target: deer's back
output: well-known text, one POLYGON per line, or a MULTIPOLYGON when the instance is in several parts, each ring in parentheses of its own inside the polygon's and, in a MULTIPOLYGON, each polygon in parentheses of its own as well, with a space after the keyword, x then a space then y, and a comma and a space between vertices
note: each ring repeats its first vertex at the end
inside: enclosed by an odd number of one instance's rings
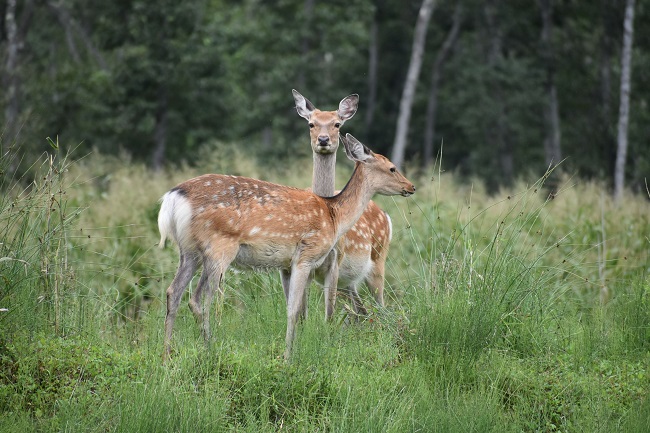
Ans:
POLYGON ((296 255, 297 250, 308 259, 318 260, 331 249, 334 243, 334 226, 329 209, 323 199, 305 190, 244 177, 210 174, 188 180, 171 190, 185 198, 192 208, 191 235, 194 244, 202 252, 216 252, 235 244, 239 248, 234 264, 241 267, 262 268, 288 268, 296 255))

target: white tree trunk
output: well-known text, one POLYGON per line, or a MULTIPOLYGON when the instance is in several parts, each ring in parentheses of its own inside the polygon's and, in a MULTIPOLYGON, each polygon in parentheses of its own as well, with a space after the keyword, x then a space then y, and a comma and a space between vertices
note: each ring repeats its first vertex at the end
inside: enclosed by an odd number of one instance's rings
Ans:
MULTIPOLYGON (((5 139, 9 145, 12 143, 18 130, 18 114, 19 110, 18 101, 18 77, 16 72, 18 61, 18 47, 19 43, 17 31, 16 18, 16 0, 8 0, 6 5, 5 22, 7 43, 5 67, 5 81, 4 85, 6 94, 4 120, 6 131, 5 139)), ((2 152, 3 157, 5 152, 2 152)), ((0 148, 0 151, 4 150, 0 148)))
POLYGON ((435 0, 423 0, 419 13, 416 25, 409 68, 400 103, 396 132, 391 159, 394 164, 400 169, 403 164, 411 112, 416 87, 421 67, 426 36, 429 22, 434 8, 435 0))
POLYGON ((544 141, 545 157, 547 167, 553 164, 557 164, 562 160, 561 149, 561 133, 559 115, 559 105, 555 81, 555 59, 552 35, 553 29, 552 17, 553 11, 553 0, 538 0, 542 17, 542 32, 541 36, 542 44, 542 56, 545 64, 546 72, 546 76, 545 89, 547 101, 544 112, 546 131, 546 137, 544 141))
POLYGON ((57 18, 66 33, 66 38, 71 55, 76 62, 80 61, 74 40, 73 32, 80 38, 87 50, 97 63, 102 70, 107 71, 108 66, 100 50, 94 44, 89 34, 73 17, 68 9, 59 1, 49 0, 47 4, 57 18))
POLYGON ((623 48, 621 62, 621 76, 620 103, 618 127, 617 148, 617 155, 615 164, 614 183, 614 199, 619 200, 623 192, 625 175, 625 166, 628 142, 629 104, 631 85, 631 61, 633 37, 633 25, 635 0, 627 0, 626 3, 624 23, 623 48))

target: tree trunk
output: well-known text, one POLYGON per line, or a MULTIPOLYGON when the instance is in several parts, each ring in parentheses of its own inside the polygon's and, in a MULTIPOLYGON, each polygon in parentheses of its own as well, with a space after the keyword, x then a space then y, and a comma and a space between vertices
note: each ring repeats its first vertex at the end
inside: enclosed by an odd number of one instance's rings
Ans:
POLYGON ((542 57, 546 71, 546 77, 544 86, 547 100, 544 110, 544 115, 546 135, 544 142, 545 158, 547 167, 560 162, 562 158, 561 151, 561 136, 558 101, 555 80, 555 62, 552 37, 553 29, 552 17, 553 13, 553 0, 539 0, 538 3, 540 7, 542 19, 542 35, 541 33, 542 57))
POLYGON ((612 64, 611 60, 613 51, 613 40, 612 35, 614 32, 612 14, 611 0, 601 0, 601 19, 603 31, 601 32, 600 47, 601 54, 600 57, 600 79, 601 113, 605 122, 609 124, 611 92, 611 86, 612 64))
POLYGON ((168 101, 167 90, 163 84, 159 91, 158 98, 158 106, 156 112, 156 121, 154 129, 154 150, 152 164, 154 170, 157 171, 161 169, 165 161, 166 141, 167 135, 168 113, 168 101))
POLYGON ((268 149, 272 148, 273 142, 273 130, 271 126, 265 126, 262 130, 261 136, 262 146, 267 149, 268 149))
MULTIPOLYGON (((488 131, 486 141, 493 149, 497 149, 497 163, 501 169, 501 180, 507 185, 511 185, 514 175, 514 161, 511 142, 508 138, 508 131, 506 110, 500 78, 494 73, 493 81, 489 83, 488 93, 491 101, 494 107, 495 116, 494 121, 495 126, 493 130, 488 131)), ((498 0, 484 1, 484 7, 483 12, 486 20, 488 45, 487 62, 489 67, 493 69, 497 69, 502 61, 503 54, 502 50, 503 38, 497 15, 498 0)))
POLYGON ((368 70, 368 97, 365 120, 366 135, 370 132, 374 118, 374 115, 376 107, 377 83, 378 61, 379 48, 378 35, 378 21, 375 13, 370 31, 369 53, 368 70))
MULTIPOLYGON (((18 91, 19 79, 17 72, 19 43, 16 21, 16 0, 7 0, 5 16, 5 22, 7 43, 7 49, 5 67, 4 85, 6 94, 4 124, 6 129, 5 136, 0 142, 0 147, 5 140, 10 146, 15 139, 18 131, 19 99, 18 91)), ((0 156, 4 156, 4 148, 0 148, 0 156)))
POLYGON ((78 24, 73 18, 70 13, 61 3, 50 0, 46 3, 53 12, 64 29, 66 34, 66 38, 71 55, 76 62, 80 61, 72 33, 74 31, 82 41, 86 49, 95 60, 98 66, 103 70, 107 70, 108 68, 107 64, 100 51, 95 46, 92 41, 90 36, 83 27, 78 24))
MULTIPOLYGON (((303 25, 305 30, 302 36, 301 45, 301 52, 303 59, 308 59, 310 48, 310 41, 309 36, 311 33, 311 22, 312 22, 315 0, 305 0, 303 12, 304 14, 304 21, 303 25)), ((297 79, 297 87, 303 91, 306 86, 305 72, 303 68, 299 68, 299 71, 297 79)))
POLYGON ((616 201, 620 200, 624 188, 625 170, 625 166, 628 143, 629 103, 630 98, 631 84, 631 61, 633 37, 633 25, 635 0, 627 0, 626 3, 624 23, 623 46, 621 65, 621 78, 620 103, 618 127, 617 152, 614 177, 615 184, 614 189, 614 197, 616 201))
POLYGON ((436 57, 431 75, 431 86, 428 100, 425 123, 424 146, 424 157, 423 164, 425 168, 433 163, 433 153, 435 133, 435 127, 437 111, 437 100, 439 84, 442 74, 442 69, 444 64, 457 40, 462 20, 462 6, 460 1, 458 1, 455 9, 452 26, 436 57))
POLYGON ((612 35, 616 33, 614 15, 614 10, 615 6, 612 2, 617 0, 601 0, 601 21, 602 29, 600 40, 600 57, 599 61, 600 89, 600 105, 599 116, 597 119, 599 126, 599 152, 601 160, 604 161, 606 173, 614 173, 614 164, 616 156, 616 149, 613 144, 615 140, 613 123, 611 118, 612 112, 611 106, 612 98, 612 70, 614 51, 614 43, 612 35))
POLYGON ((426 35, 429 22, 433 11, 435 0, 423 0, 419 13, 416 25, 410 62, 408 71, 400 103, 396 132, 391 159, 394 164, 399 168, 403 165, 413 100, 421 67, 426 35))
POLYGON ((5 11, 4 21, 6 36, 6 54, 3 74, 1 78, 4 91, 4 98, 0 97, 0 101, 5 103, 3 127, 4 131, 0 136, 0 157, 5 157, 5 151, 3 143, 8 143, 9 148, 15 141, 20 130, 21 100, 21 89, 22 85, 20 71, 20 51, 24 43, 28 29, 30 25, 34 7, 33 0, 25 0, 22 9, 20 19, 16 16, 17 11, 16 0, 7 0, 5 11))

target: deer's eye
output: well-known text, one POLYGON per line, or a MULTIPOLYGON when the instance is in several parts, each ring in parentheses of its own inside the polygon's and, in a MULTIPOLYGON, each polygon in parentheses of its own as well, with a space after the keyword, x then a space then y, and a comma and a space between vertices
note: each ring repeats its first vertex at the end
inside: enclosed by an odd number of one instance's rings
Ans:
POLYGON ((390 172, 395 173, 397 171, 396 168, 397 167, 391 167, 390 170, 390 172))
POLYGON ((315 125, 313 123, 309 123, 309 127, 310 129, 314 128, 315 125))
POLYGON ((334 124, 335 128, 339 128, 341 124, 337 122, 337 123, 334 124))

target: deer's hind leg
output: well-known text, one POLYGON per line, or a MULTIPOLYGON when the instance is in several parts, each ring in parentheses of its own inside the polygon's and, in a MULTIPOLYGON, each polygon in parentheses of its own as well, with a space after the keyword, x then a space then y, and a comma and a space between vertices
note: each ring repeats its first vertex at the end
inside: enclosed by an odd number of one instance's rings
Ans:
POLYGON ((203 271, 198 285, 190 300, 190 307, 200 327, 202 335, 206 343, 210 340, 211 335, 210 330, 210 310, 214 298, 215 292, 218 293, 218 309, 217 316, 219 315, 223 302, 224 289, 222 284, 223 276, 236 256, 238 249, 238 245, 233 242, 222 242, 219 243, 218 248, 212 248, 203 255, 203 271))
POLYGON ((175 277, 166 292, 167 304, 167 311, 165 321, 165 349, 163 358, 167 358, 170 354, 171 350, 171 344, 172 332, 174 323, 182 295, 192 278, 198 266, 198 260, 195 255, 186 253, 181 251, 179 265, 175 277))
POLYGON ((358 283, 352 283, 346 287, 345 290, 352 302, 354 311, 358 316, 367 316, 368 313, 359 294, 358 289, 358 283))
POLYGON ((385 275, 384 268, 385 263, 374 263, 373 268, 367 278, 366 283, 374 298, 377 304, 381 307, 385 307, 384 294, 385 275))

